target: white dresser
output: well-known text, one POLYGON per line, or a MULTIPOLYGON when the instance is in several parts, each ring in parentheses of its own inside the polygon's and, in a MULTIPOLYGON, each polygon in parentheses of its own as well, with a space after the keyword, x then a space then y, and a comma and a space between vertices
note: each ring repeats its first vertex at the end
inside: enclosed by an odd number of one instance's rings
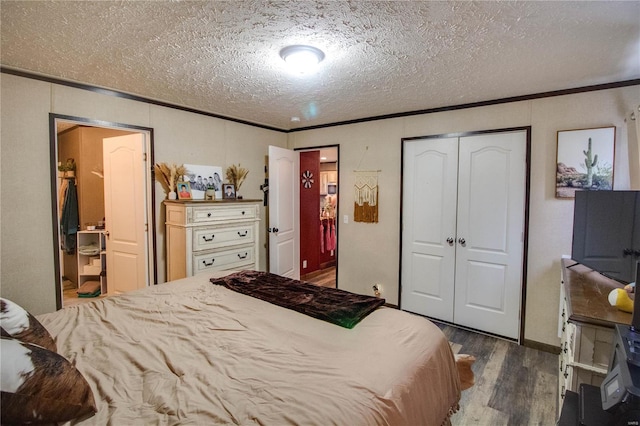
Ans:
POLYGON ((569 259, 562 258, 562 276, 560 306, 559 335, 561 339, 561 350, 559 361, 558 394, 559 404, 561 408, 566 390, 577 392, 581 383, 599 386, 607 373, 613 349, 614 324, 631 324, 631 314, 619 310, 609 305, 607 297, 611 289, 624 287, 621 283, 607 278, 592 270, 569 259))
POLYGON ((166 217, 167 281, 183 278, 208 270, 233 270, 248 269, 257 270, 259 266, 259 210, 262 200, 183 201, 175 200, 164 200, 166 217))

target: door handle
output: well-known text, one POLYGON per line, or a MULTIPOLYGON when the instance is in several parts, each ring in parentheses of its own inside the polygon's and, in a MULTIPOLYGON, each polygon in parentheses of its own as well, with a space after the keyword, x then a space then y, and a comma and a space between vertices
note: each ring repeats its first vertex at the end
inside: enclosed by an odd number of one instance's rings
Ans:
POLYGON ((463 245, 463 247, 466 243, 466 240, 463 238, 459 238, 458 240, 459 244, 463 245))
POLYGON ((110 231, 104 231, 104 233, 105 237, 109 238, 110 233, 108 232, 110 231))
POLYGON ((273 228, 268 228, 268 232, 278 233, 279 231, 279 229, 275 227, 273 228))
POLYGON ((454 241, 455 240, 451 237, 450 237, 446 239, 447 242, 450 246, 453 245, 454 241))

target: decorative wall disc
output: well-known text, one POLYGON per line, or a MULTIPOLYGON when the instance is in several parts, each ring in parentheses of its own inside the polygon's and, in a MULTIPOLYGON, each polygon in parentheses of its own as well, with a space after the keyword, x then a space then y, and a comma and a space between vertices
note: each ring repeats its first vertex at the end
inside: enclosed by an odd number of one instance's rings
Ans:
POLYGON ((313 183, 314 183, 313 174, 308 170, 307 170, 303 172, 302 177, 302 182, 303 186, 307 189, 311 188, 313 183))

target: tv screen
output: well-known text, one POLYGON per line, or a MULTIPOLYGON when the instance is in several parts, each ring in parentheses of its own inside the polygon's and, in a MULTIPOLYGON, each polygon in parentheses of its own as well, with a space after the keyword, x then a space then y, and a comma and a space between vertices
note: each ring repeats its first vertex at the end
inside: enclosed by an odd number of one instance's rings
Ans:
POLYGON ((606 276, 624 283, 635 281, 636 263, 640 257, 640 191, 576 191, 575 195, 572 252, 572 259, 606 276))

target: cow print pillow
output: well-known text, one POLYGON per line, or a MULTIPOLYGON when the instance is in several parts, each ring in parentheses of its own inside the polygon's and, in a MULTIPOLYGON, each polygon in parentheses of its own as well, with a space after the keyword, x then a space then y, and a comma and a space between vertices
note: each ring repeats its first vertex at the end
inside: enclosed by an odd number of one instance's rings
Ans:
POLYGON ((62 356, 39 346, 4 337, 0 340, 0 361, 1 379, 0 384, 2 409, 0 413, 2 424, 47 423, 61 422, 92 415, 97 411, 91 388, 78 370, 62 356))
POLYGON ((32 315, 16 303, 4 298, 0 298, 0 331, 2 336, 7 337, 11 337, 29 343, 38 345, 55 352, 57 351, 56 345, 52 337, 43 325, 32 315))

